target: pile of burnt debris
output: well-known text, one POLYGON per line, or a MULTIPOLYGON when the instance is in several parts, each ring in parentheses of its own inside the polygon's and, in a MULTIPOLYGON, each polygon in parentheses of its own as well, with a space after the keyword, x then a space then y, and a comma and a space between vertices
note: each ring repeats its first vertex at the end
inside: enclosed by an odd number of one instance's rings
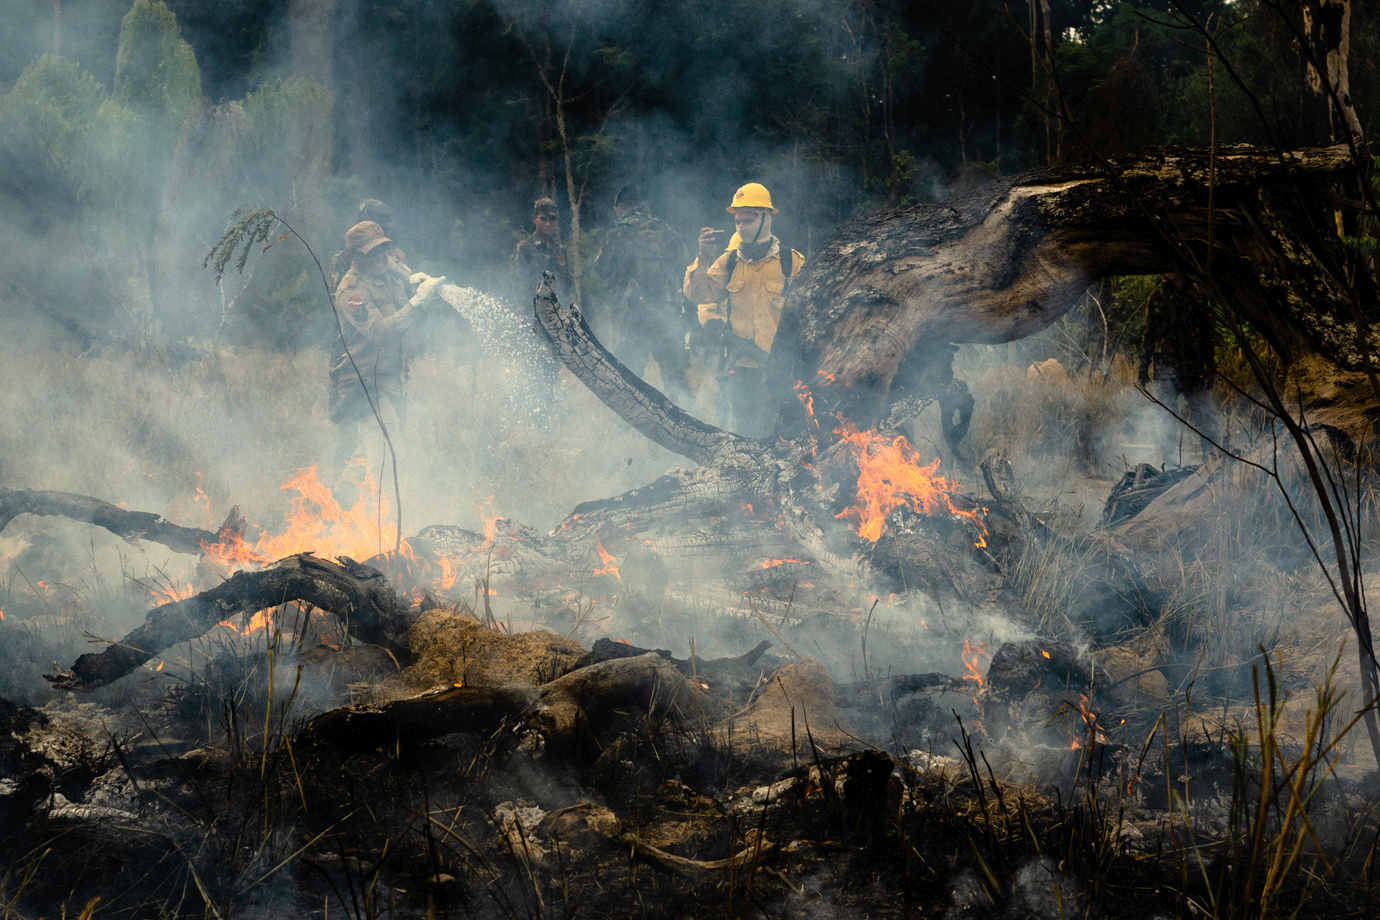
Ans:
MULTIPOLYGON (((918 672, 836 683, 819 661, 767 640, 736 657, 682 658, 604 638, 587 648, 549 631, 510 634, 452 605, 418 615, 393 652, 374 645, 244 651, 184 680, 139 676, 36 708, 0 704, 0 836, 4 839, 6 908, 14 915, 173 916, 699 916, 710 911, 788 917, 827 910, 842 916, 1173 916, 1192 904, 1253 895, 1240 873, 1250 855, 1223 842, 1240 839, 1248 740, 1224 713, 1170 713, 1162 704, 1175 697, 1162 674, 1125 650, 1095 654, 1040 637, 1003 643, 972 662, 970 676, 918 672)), ((1358 786, 1336 779, 1310 815, 1313 840, 1342 840, 1374 824, 1358 786)), ((1301 888, 1302 904, 1361 916, 1370 895, 1343 884, 1301 888)), ((1328 854, 1337 880, 1350 878, 1347 859, 1365 859, 1343 847, 1328 854)), ((1307 736, 1277 745, 1295 763, 1307 736)))
MULTIPOLYGON (((744 606, 682 655, 655 648, 668 610, 693 588, 683 570, 650 551, 645 529, 619 543, 619 522, 634 502, 579 512, 552 535, 497 521, 489 535, 432 527, 409 554, 358 562, 300 553, 259 568, 215 572, 212 586, 153 608, 135 631, 46 675, 59 694, 41 707, 0 704, 0 828, 5 909, 15 915, 459 917, 790 915, 1003 917, 1247 915, 1266 900, 1299 916, 1370 916, 1376 827, 1373 776, 1350 730, 1357 722, 1329 683, 1307 700, 1321 646, 1207 662, 1167 615, 1155 522, 1195 507, 1222 469, 1130 474, 1108 506, 1144 505, 1088 533, 1028 509, 1004 456, 983 461, 990 501, 953 496, 947 514, 893 511, 881 537, 846 562, 824 541, 794 544, 780 520, 749 508, 711 521, 737 547, 770 533, 777 542, 727 590, 744 606), (557 576, 583 554, 623 595, 612 624, 577 603, 539 629, 521 631, 489 609, 491 583, 538 606, 560 594, 557 576), (1049 617, 1016 584, 1025 559, 1075 558, 1077 587, 1049 617), (473 565, 474 603, 415 593, 417 582, 473 565), (895 584, 899 600, 856 605, 845 580, 858 571, 895 584), (828 651, 856 648, 851 664, 828 651)), ((14 513, 62 513, 138 538, 221 546, 244 527, 233 512, 220 533, 182 533, 158 518, 54 493, 0 493, 14 513)), ((657 537, 660 550, 703 559, 706 541, 657 537)))

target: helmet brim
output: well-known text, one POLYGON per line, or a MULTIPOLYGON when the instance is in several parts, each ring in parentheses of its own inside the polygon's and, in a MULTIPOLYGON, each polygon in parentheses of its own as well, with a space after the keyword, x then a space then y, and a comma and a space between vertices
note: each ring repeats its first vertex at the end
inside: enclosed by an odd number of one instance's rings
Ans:
POLYGON ((383 244, 392 242, 390 238, 382 237, 371 240, 356 248, 359 253, 367 255, 374 249, 383 244))

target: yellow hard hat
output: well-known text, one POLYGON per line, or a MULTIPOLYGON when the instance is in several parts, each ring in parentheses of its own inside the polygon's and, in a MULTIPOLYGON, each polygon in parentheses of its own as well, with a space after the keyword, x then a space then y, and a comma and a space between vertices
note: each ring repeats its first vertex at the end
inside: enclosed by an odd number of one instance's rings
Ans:
POLYGON ((740 208, 752 207, 769 209, 773 214, 778 211, 772 204, 770 194, 766 187, 758 183, 748 183, 737 190, 733 197, 731 205, 725 209, 731 213, 740 208))

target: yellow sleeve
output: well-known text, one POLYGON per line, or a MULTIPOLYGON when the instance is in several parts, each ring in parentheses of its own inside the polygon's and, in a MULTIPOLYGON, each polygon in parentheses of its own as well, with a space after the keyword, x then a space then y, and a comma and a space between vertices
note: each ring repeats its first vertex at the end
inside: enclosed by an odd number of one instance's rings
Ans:
POLYGON ((706 269, 701 269, 698 256, 687 269, 682 291, 687 299, 696 304, 715 303, 727 299, 727 270, 726 265, 728 253, 724 252, 706 269))

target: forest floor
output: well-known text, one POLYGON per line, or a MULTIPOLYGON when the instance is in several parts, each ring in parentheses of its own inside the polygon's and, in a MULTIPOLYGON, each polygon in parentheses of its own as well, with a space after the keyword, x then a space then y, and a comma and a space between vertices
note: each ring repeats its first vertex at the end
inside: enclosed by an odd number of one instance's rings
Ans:
MULTIPOLYGON (((161 596, 197 583, 196 563, 60 519, 16 519, 0 536, 8 568, 0 646, 7 658, 2 832, 10 841, 0 891, 9 916, 282 916, 882 916, 987 917, 1372 916, 1377 822, 1373 760, 1361 729, 1342 732, 1356 709, 1349 627, 1296 534, 1265 525, 1259 493, 1232 496, 1205 545, 1156 562, 1157 610, 1131 628, 1099 632, 1074 616, 1090 564, 1069 541, 1003 571, 1004 613, 843 592, 837 616, 805 626, 743 616, 724 624, 649 615, 642 594, 587 577, 588 611, 548 624, 526 596, 502 587, 484 603, 473 584, 455 587, 418 620, 453 636, 404 663, 362 648, 329 649, 330 627, 290 628, 302 611, 284 607, 276 629, 228 628, 98 693, 55 695, 38 675, 88 649, 86 636, 121 636, 161 596), (766 638, 753 689, 714 718, 677 715, 652 698, 605 711, 577 750, 553 750, 523 718, 494 731, 386 737, 345 759, 317 758, 296 742, 313 717, 350 703, 381 707, 447 686, 549 686, 599 639, 622 639, 694 662, 739 655, 766 638), (1028 647, 1065 656, 1067 669, 1021 675, 1009 656, 997 681, 992 658, 1028 647), (881 685, 903 674, 931 679, 904 692, 881 685)), ((232 503, 266 529, 280 529, 293 495, 279 487, 331 444, 318 357, 245 355, 158 371, 131 359, 17 355, 9 412, 28 439, 0 455, 0 485, 83 493, 213 530, 232 503)), ((546 530, 579 503, 643 485, 680 461, 636 436, 565 377, 548 420, 516 423, 483 384, 491 373, 436 354, 417 363, 400 480, 405 534, 435 523, 483 530, 500 515, 546 530)), ((1109 490, 1126 470, 1187 455, 1160 410, 1122 382, 1080 380, 983 350, 965 368, 979 408, 959 457, 942 445, 936 420, 922 416, 912 428, 917 447, 972 494, 983 494, 975 461, 992 449, 1008 451, 1026 504, 1061 535, 1096 531, 1109 490)))

